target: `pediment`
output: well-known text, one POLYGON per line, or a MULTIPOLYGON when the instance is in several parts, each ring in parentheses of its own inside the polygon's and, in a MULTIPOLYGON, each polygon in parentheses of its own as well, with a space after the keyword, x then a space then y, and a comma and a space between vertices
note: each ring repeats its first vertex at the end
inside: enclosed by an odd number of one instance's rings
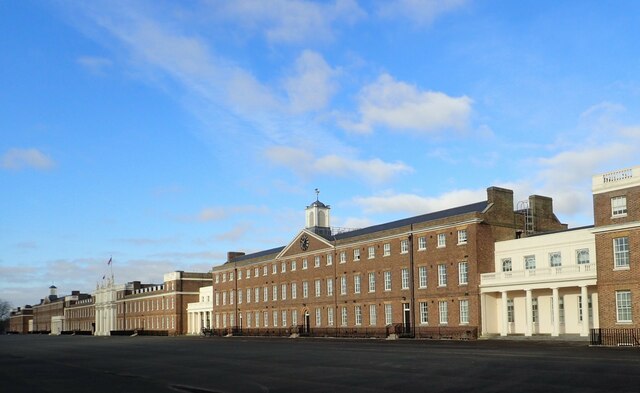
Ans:
POLYGON ((279 259, 285 258, 290 258, 294 259, 299 257, 303 257, 321 252, 329 251, 332 247, 332 244, 324 238, 306 229, 299 232, 285 248, 280 253, 277 257, 279 259))

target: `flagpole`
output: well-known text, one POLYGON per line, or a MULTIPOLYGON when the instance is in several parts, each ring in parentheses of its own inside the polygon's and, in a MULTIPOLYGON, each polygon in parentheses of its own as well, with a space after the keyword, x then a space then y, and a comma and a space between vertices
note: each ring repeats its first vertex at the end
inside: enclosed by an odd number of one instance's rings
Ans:
POLYGON ((112 284, 114 284, 114 278, 113 269, 112 256, 110 256, 110 258, 108 262, 108 264, 110 268, 111 277, 112 281, 112 284))

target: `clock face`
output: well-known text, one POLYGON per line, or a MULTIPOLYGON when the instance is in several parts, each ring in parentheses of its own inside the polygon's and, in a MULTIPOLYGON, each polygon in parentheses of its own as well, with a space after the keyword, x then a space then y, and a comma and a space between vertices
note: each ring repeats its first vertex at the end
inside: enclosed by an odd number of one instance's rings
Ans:
POLYGON ((302 235, 299 242, 300 242, 300 248, 304 251, 306 251, 308 249, 309 245, 309 240, 307 235, 302 235))

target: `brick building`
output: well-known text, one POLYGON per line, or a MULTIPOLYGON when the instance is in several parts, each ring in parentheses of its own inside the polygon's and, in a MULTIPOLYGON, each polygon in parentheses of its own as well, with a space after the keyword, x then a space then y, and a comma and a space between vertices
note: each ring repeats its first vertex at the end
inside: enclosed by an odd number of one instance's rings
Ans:
POLYGON ((632 168, 607 173, 592 177, 592 184, 595 226, 593 230, 595 237, 598 266, 598 285, 600 326, 604 328, 640 328, 640 256, 640 165, 632 168))
POLYGON ((212 277, 211 273, 200 273, 176 271, 164 275, 164 282, 160 284, 146 284, 142 285, 138 283, 129 291, 120 291, 117 295, 117 326, 119 330, 132 330, 161 331, 171 335, 186 334, 188 329, 187 318, 187 309, 188 303, 198 302, 199 296, 199 288, 211 285, 212 277))
POLYGON ((64 320, 63 331, 68 331, 89 333, 93 333, 95 325, 95 308, 94 297, 89 294, 80 293, 79 291, 72 291, 71 295, 66 296, 64 300, 65 304, 64 311, 64 320))
POLYGON ((37 333, 45 333, 47 334, 52 332, 52 319, 57 318, 64 317, 64 297, 58 297, 57 292, 57 288, 53 285, 49 287, 50 292, 49 295, 43 299, 41 299, 39 304, 33 306, 33 328, 32 332, 37 333))
POLYGON ((23 306, 10 311, 9 332, 15 334, 26 334, 30 332, 30 327, 33 323, 33 308, 29 305, 23 306))
POLYGON ((430 336, 449 327, 452 332, 476 333, 480 324, 479 274, 494 271, 494 242, 528 235, 529 221, 537 222, 536 232, 566 229, 554 216, 550 197, 531 196, 526 210, 514 211, 513 191, 496 187, 489 187, 485 201, 342 233, 336 233, 330 226, 330 207, 319 201, 312 203, 305 211, 306 226, 286 246, 247 255, 230 252, 227 263, 213 268, 214 326, 219 329, 271 329, 295 326, 303 333, 328 329, 370 330, 374 335, 387 334, 391 325, 394 332, 420 336, 430 336))

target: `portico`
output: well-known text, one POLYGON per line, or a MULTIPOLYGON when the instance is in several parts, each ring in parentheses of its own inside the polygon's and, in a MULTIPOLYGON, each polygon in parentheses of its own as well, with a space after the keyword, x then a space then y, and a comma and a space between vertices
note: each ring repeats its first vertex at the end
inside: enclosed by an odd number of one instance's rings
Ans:
POLYGON ((577 334, 587 337, 591 328, 598 327, 596 280, 595 241, 589 227, 501 242, 496 243, 495 266, 496 272, 482 274, 480 287, 482 316, 482 335, 498 334, 504 337, 511 334, 529 336, 537 334, 547 334, 555 337, 564 334, 577 334))

